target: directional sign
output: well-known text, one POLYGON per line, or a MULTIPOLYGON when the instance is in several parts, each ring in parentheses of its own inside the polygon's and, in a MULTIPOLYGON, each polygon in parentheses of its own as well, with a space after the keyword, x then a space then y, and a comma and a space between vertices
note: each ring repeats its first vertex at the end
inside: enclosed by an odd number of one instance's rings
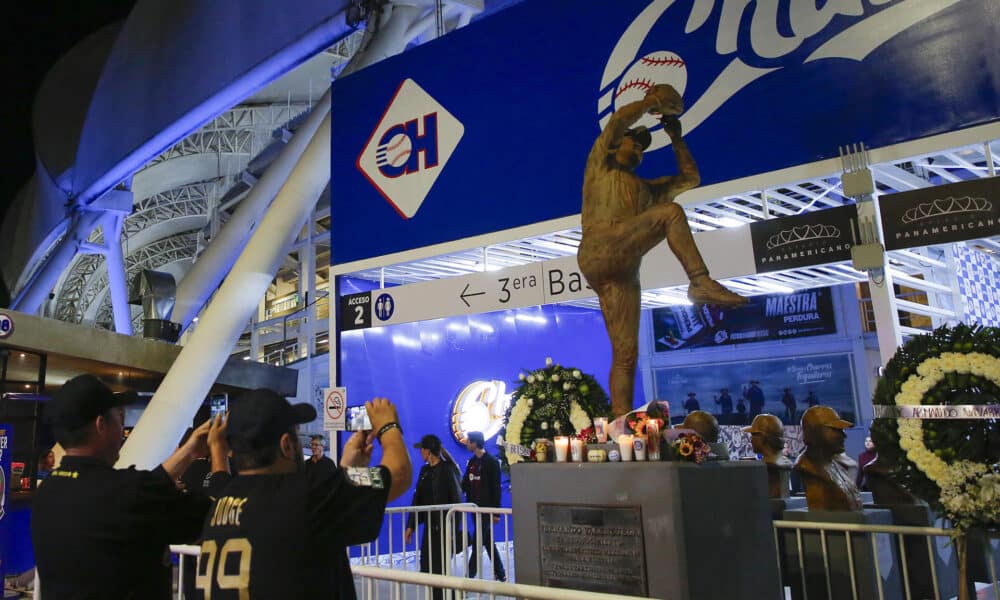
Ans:
POLYGON ((13 333, 14 329, 14 322, 12 318, 8 315, 0 312, 0 339, 8 337, 13 333))
MULTIPOLYGON (((340 323, 341 331, 427 320, 431 319, 587 299, 597 295, 581 273, 575 255, 503 269, 376 290, 342 297, 340 323)), ((754 258, 749 228, 744 226, 697 233, 695 238, 713 277, 724 278, 755 274, 754 258)), ((648 253, 643 262, 640 277, 643 289, 655 289, 688 283, 687 278, 679 263, 664 242, 648 253)))
POLYGON ((324 388, 323 393, 323 424, 324 430, 331 431, 335 431, 345 430, 346 426, 346 420, 347 392, 345 387, 336 387, 332 388, 324 388))

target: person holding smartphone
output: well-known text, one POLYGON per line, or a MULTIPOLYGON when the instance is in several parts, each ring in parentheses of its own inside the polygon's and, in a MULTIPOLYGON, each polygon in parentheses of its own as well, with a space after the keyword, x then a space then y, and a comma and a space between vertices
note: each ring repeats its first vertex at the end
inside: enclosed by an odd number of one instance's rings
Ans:
POLYGON ((193 598, 331 598, 351 600, 357 597, 345 547, 373 540, 381 529, 386 503, 407 491, 413 473, 395 407, 385 398, 376 398, 365 404, 373 429, 369 433, 355 432, 346 442, 339 466, 323 461, 306 470, 297 428, 316 419, 316 409, 309 403, 292 404, 273 390, 257 389, 234 401, 226 422, 208 438, 213 470, 208 493, 217 499, 204 524, 193 598), (376 441, 383 447, 380 466, 368 467, 376 441), (230 448, 240 475, 232 478, 226 471, 230 448))

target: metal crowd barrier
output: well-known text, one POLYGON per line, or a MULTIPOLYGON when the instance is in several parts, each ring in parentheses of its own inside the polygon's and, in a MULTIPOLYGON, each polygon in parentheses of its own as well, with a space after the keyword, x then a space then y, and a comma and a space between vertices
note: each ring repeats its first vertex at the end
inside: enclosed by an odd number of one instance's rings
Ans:
MULTIPOLYGON (((487 551, 491 561, 496 558, 495 553, 500 554, 508 581, 514 581, 513 575, 514 569, 512 531, 511 527, 512 509, 502 508, 480 507, 473 505, 457 506, 449 510, 446 517, 447 529, 446 540, 447 544, 445 557, 461 553, 462 558, 458 569, 454 569, 454 561, 448 561, 448 575, 468 575, 465 549, 471 549, 473 553, 469 560, 476 563, 476 578, 486 579, 484 571, 483 552, 487 551), (484 547, 484 531, 488 526, 490 534, 490 548, 484 547), (496 536, 493 518, 499 519, 502 537, 496 536), (470 516, 474 524, 475 536, 469 536, 470 516), (452 540, 464 540, 461 548, 452 547, 452 540), (497 547, 503 548, 502 552, 497 547)), ((495 565, 491 565, 495 571, 495 565)))
MULTIPOLYGON (((775 520, 774 525, 775 544, 786 598, 793 600, 853 600, 872 598, 887 600, 949 600, 959 595, 958 554, 953 542, 953 530, 929 527, 791 521, 775 520)), ((1000 545, 988 537, 972 538, 968 545, 969 578, 979 583, 970 590, 972 598, 1000 600, 1000 584, 997 580, 997 557, 1000 545)))

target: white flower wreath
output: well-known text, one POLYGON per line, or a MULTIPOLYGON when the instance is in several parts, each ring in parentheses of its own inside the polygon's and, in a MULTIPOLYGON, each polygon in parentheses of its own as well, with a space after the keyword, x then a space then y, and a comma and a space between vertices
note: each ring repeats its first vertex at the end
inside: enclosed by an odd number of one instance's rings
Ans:
MULTIPOLYGON (((970 461, 957 461, 949 464, 929 450, 924 443, 923 427, 921 419, 899 418, 897 422, 901 448, 909 459, 932 481, 941 489, 940 502, 950 511, 958 514, 981 510, 980 500, 990 502, 998 491, 997 486, 998 475, 986 465, 970 461), (972 477, 979 477, 976 486, 983 498, 973 498, 968 495, 967 484, 972 477)), ((918 365, 917 372, 909 377, 902 385, 894 400, 897 405, 920 405, 923 397, 951 372, 980 376, 1000 386, 1000 359, 986 354, 947 352, 925 360, 918 365)))
MULTIPOLYGON (((523 397, 516 403, 511 412, 507 425, 506 440, 520 440, 523 426, 531 410, 533 402, 530 397, 523 397)), ((577 432, 592 426, 592 421, 580 404, 574 400, 570 406, 570 421, 577 432)), ((507 460, 511 465, 523 461, 525 457, 513 452, 507 453, 507 460)))

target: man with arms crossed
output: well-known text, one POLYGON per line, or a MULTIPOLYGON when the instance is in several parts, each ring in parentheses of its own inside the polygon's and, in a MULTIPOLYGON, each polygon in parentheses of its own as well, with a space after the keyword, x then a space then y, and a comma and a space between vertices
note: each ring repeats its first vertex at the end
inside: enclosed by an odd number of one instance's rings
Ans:
POLYGON ((386 502, 400 496, 410 485, 411 467, 395 408, 387 399, 376 398, 366 404, 373 431, 355 432, 346 444, 340 466, 320 462, 305 470, 296 426, 316 419, 316 410, 307 403, 293 405, 272 390, 257 389, 233 403, 227 420, 209 439, 214 472, 209 490, 217 500, 205 523, 196 578, 196 598, 220 600, 251 598, 297 598, 354 599, 356 595, 345 547, 370 541, 380 532, 386 502), (382 465, 368 468, 375 440, 382 445, 382 465), (232 478, 224 471, 230 447, 240 474, 232 478))

